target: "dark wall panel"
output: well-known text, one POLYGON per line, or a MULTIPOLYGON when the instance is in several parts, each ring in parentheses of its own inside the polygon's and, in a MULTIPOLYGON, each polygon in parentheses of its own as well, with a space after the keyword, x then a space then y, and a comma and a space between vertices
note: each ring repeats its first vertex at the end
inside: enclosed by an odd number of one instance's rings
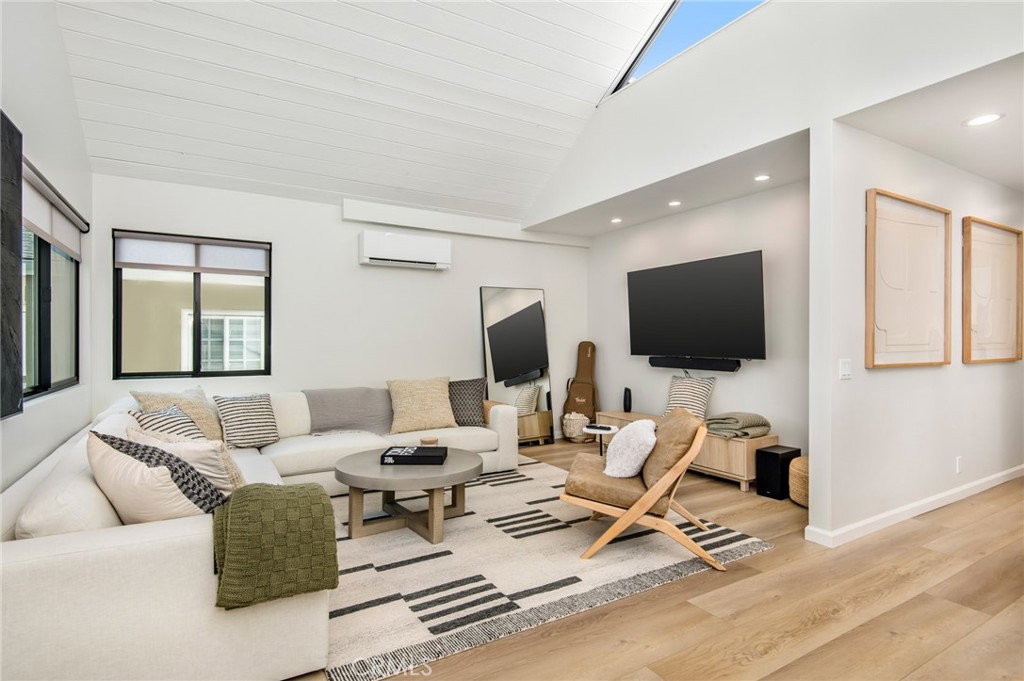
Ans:
POLYGON ((0 111, 0 356, 2 380, 0 384, 0 417, 22 412, 22 344, 21 311, 22 305, 21 260, 22 235, 21 228, 22 134, 6 116, 0 111))

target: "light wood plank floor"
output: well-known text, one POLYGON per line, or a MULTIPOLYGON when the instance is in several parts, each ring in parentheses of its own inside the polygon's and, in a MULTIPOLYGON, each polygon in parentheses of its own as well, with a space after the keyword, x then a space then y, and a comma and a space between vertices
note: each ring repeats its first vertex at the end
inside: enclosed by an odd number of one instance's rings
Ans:
MULTIPOLYGON (((1015 480, 832 550, 803 541, 807 511, 792 503, 740 492, 736 484, 688 472, 676 495, 688 509, 702 516, 775 543, 775 549, 729 564, 727 573, 706 572, 437 661, 427 670, 433 680, 617 679, 643 681, 726 678, 743 679, 1024 679, 1024 478, 1015 480)), ((567 469, 577 451, 595 446, 558 442, 552 445, 521 448, 522 454, 567 469)))

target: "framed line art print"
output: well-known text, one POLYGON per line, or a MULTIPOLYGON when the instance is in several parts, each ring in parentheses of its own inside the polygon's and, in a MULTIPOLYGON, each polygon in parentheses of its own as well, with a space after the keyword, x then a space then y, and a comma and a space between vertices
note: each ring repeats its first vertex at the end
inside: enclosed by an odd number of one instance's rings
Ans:
POLYGON ((951 212, 944 208, 879 189, 870 189, 867 193, 865 320, 865 367, 876 368, 944 365, 951 363, 950 322, 951 212))
POLYGON ((1021 230, 971 216, 962 219, 963 233, 963 363, 978 363, 1017 361, 1022 360, 1022 289, 1024 285, 1024 250, 1021 230))

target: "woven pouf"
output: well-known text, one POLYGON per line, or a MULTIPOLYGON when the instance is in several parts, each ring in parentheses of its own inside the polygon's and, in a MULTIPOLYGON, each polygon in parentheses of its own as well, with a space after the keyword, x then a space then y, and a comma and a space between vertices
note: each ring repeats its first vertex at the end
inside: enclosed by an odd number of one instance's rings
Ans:
POLYGON ((795 459, 791 462, 789 470, 789 481, 790 499, 796 503, 804 507, 808 507, 809 486, 808 479, 808 457, 804 456, 795 459))

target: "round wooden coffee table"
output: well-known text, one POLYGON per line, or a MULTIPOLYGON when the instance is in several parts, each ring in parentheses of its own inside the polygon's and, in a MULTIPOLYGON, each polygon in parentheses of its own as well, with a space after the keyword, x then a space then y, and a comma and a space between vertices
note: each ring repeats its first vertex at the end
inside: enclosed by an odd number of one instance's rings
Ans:
POLYGON ((465 483, 478 477, 482 471, 483 461, 479 455, 465 450, 449 448, 447 458, 443 465, 380 465, 381 448, 345 456, 336 463, 336 480, 349 486, 349 536, 354 539, 400 528, 407 527, 435 545, 443 540, 443 519, 465 514, 465 483), (424 490, 428 496, 428 509, 424 511, 413 511, 395 501, 395 491, 424 490), (382 507, 389 517, 364 520, 364 492, 371 490, 382 490, 382 507), (446 506, 444 502, 445 487, 452 487, 452 503, 446 506))

